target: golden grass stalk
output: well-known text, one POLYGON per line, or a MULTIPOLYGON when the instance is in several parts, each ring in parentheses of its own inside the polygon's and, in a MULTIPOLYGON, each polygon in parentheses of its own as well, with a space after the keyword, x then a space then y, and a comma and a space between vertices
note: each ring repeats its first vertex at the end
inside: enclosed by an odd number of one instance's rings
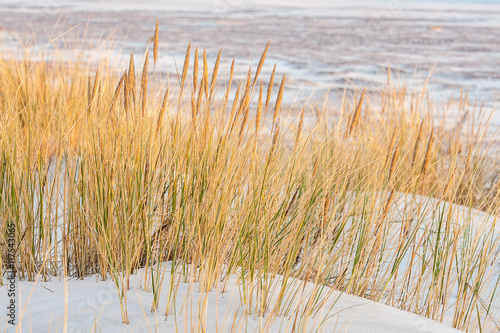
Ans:
POLYGON ((192 91, 191 94, 191 113, 194 125, 195 124, 196 124, 197 109, 197 105, 194 93, 194 91, 192 91))
POLYGON ((135 71, 134 58, 133 53, 130 53, 129 67, 128 72, 128 85, 129 89, 132 99, 133 104, 135 105, 136 101, 135 86, 136 88, 135 71))
POLYGON ((178 108, 180 108, 181 101, 183 93, 184 85, 188 70, 189 64, 190 54, 191 42, 189 42, 186 52, 184 62, 183 69, 181 77, 180 86, 180 90, 178 100, 178 108))
POLYGON ((419 146, 422 134, 424 122, 424 120, 422 120, 420 124, 419 130, 417 136, 414 146, 414 148, 411 163, 411 171, 414 168, 417 156, 419 146))
POLYGON ((295 141, 295 147, 298 147, 299 141, 301 137, 303 126, 304 117, 305 107, 303 107, 301 112, 299 124, 298 126, 297 133, 295 141))
POLYGON ((298 195, 300 191, 299 187, 298 189, 296 189, 292 197, 284 214, 284 217, 288 216, 290 212, 293 207, 298 195))
POLYGON ((267 113, 268 108, 270 101, 271 98, 274 81, 274 78, 276 70, 276 64, 274 64, 273 70, 270 77, 268 85, 267 95, 266 100, 264 112, 267 113))
POLYGON ((230 69, 229 78, 227 85, 225 94, 223 99, 222 106, 221 108, 225 110, 227 105, 228 100, 230 93, 232 85, 233 78, 235 65, 235 59, 233 58, 230 69))
POLYGON ((399 145, 399 138, 396 143, 396 145, 394 149, 390 165, 388 178, 387 180, 387 184, 390 184, 391 178, 392 174, 393 176, 395 165, 396 167, 396 162, 399 145))
POLYGON ((264 64, 268 49, 270 45, 270 41, 269 40, 262 54, 258 64, 254 78, 252 85, 252 87, 254 87, 260 74, 262 68, 264 64))
POLYGON ((206 50, 204 48, 203 53, 203 73, 202 77, 205 96, 206 99, 208 99, 208 86, 209 88, 208 79, 208 66, 206 54, 206 50))
POLYGON ((195 51, 193 69, 193 90, 195 93, 197 89, 198 77, 198 61, 199 63, 198 56, 198 49, 199 48, 195 47, 195 51))
POLYGON ((361 113, 362 105, 366 90, 366 88, 365 88, 362 93, 359 100, 351 120, 348 133, 347 132, 347 137, 349 137, 352 133, 358 124, 361 113))
POLYGON ((99 77, 99 68, 98 68, 95 75, 93 84, 91 84, 90 74, 88 77, 88 106, 87 108, 88 112, 91 112, 92 105, 97 92, 98 81, 99 77))
POLYGON ((159 21, 157 18, 155 32, 154 37, 153 50, 154 62, 154 66, 156 66, 157 59, 158 55, 159 33, 159 21))
POLYGON ((391 157, 391 153, 393 150, 393 148, 396 141, 396 138, 398 130, 399 130, 397 126, 396 126, 393 131, 389 145, 387 149, 386 159, 385 160, 383 168, 385 169, 389 160, 390 155, 391 157))
POLYGON ((275 107, 273 115, 273 128, 274 128, 281 106, 282 102, 284 87, 285 82, 286 78, 286 74, 284 74, 281 82, 277 97, 275 105, 275 107))
POLYGON ((130 108, 131 102, 130 104, 131 93, 131 89, 129 79, 128 71, 126 71, 126 77, 124 78, 123 85, 123 104, 125 112, 125 113, 128 117, 128 112, 130 108))
POLYGON ((280 132, 280 128, 278 127, 277 127, 274 132, 272 139, 271 148, 269 154, 269 159, 272 157, 278 143, 279 136, 280 132))
POLYGON ((99 81, 97 91, 97 96, 96 109, 99 110, 99 108, 101 100, 101 95, 102 97, 101 91, 102 85, 99 81))
POLYGON ((210 86, 210 91, 209 95, 211 99, 212 98, 217 81, 217 77, 218 73, 222 50, 220 50, 217 56, 212 73, 211 81, 210 86))
POLYGON ((257 138, 258 136, 260 125, 262 117, 262 108, 263 88, 263 84, 262 81, 260 87, 259 91, 259 95, 258 99, 256 116, 255 123, 255 137, 257 138))
POLYGON ((236 91, 233 102, 229 118, 229 125, 230 129, 229 132, 231 133, 233 129, 237 119, 237 115, 238 116, 236 112, 237 110, 238 100, 241 88, 241 81, 238 85, 237 91, 236 91))
POLYGON ((202 79, 200 89, 198 92, 197 103, 196 101, 196 106, 193 113, 193 120, 195 121, 197 115, 200 111, 203 94, 204 90, 205 92, 205 86, 206 82, 207 81, 202 79))
POLYGON ((249 113, 249 109, 250 108, 246 107, 243 113, 243 117, 240 128, 239 135, 239 139, 238 144, 241 144, 241 142, 248 118, 249 113))
POLYGON ((429 137, 427 146, 424 159, 421 170, 420 175, 420 182, 423 183, 424 179, 429 168, 431 155, 432 146, 434 141, 434 129, 432 129, 430 134, 429 137))
POLYGON ((91 108, 90 107, 92 100, 92 87, 90 75, 89 73, 87 80, 87 108, 91 108))
POLYGON ((147 99, 147 95, 148 75, 148 65, 149 53, 150 52, 146 51, 141 80, 141 117, 144 117, 145 115, 147 99))
POLYGON ((247 108, 248 108, 250 100, 251 88, 251 68, 250 66, 247 72, 247 75, 245 83, 245 89, 242 97, 236 114, 237 119, 240 115, 245 113, 247 108))
POLYGON ((169 95, 169 88, 167 88, 166 92, 165 92, 160 110, 158 115, 157 126, 155 134, 155 136, 157 136, 163 122, 164 115, 167 108, 168 99, 169 95))
POLYGON ((125 79, 126 81, 127 72, 125 71, 120 80, 115 90, 111 104, 109 110, 109 114, 111 118, 111 116, 117 99, 118 99, 121 89, 124 84, 125 79))
POLYGON ((91 101, 93 101, 96 95, 97 88, 99 80, 99 68, 98 68, 95 75, 94 82, 92 90, 91 101))

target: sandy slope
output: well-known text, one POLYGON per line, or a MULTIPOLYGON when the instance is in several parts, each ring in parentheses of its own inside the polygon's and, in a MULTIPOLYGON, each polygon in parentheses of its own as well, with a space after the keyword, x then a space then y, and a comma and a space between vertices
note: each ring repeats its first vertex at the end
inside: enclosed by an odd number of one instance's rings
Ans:
MULTIPOLYGON (((154 297, 152 293, 143 289, 144 270, 139 270, 131 279, 128 294, 128 311, 130 319, 130 326, 122 323, 118 293, 114 282, 110 279, 102 282, 98 276, 87 277, 83 280, 69 279, 67 285, 56 276, 47 282, 17 281, 17 320, 22 315, 22 326, 20 332, 63 332, 65 312, 65 287, 67 286, 67 324, 68 332, 145 332, 149 331, 174 332, 176 328, 180 332, 188 332, 197 331, 202 322, 206 332, 224 332, 228 331, 257 332, 268 330, 270 332, 291 332, 294 324, 308 332, 322 331, 327 332, 448 332, 457 331, 448 326, 417 315, 365 299, 341 293, 327 288, 322 294, 320 298, 326 300, 313 317, 306 323, 294 314, 301 312, 314 287, 314 283, 307 283, 296 281, 292 283, 289 295, 295 308, 286 316, 271 318, 267 317, 263 318, 247 313, 241 297, 242 288, 234 275, 230 278, 225 293, 220 293, 221 288, 205 293, 200 293, 198 283, 180 283, 177 294, 174 313, 165 318, 165 313, 170 277, 170 262, 163 265, 165 275, 161 292, 159 309, 156 313, 149 311, 154 297), (206 295, 206 307, 201 312, 205 314, 205 318, 198 318, 200 302, 206 295)), ((390 211, 392 219, 398 220, 404 213, 407 202, 416 203, 420 202, 427 207, 426 219, 430 221, 449 204, 425 197, 417 197, 415 201, 409 195, 397 194, 390 211)), ((453 205, 453 222, 460 223, 472 219, 474 229, 479 232, 485 232, 487 226, 496 221, 495 217, 473 209, 453 205)), ((14 332, 15 328, 7 325, 4 314, 9 300, 6 286, 0 286, 0 307, 2 315, 1 331, 14 332)), ((443 320, 449 325, 452 319, 456 290, 452 294, 450 307, 443 320)), ((280 288, 281 277, 276 277, 274 286, 280 288)), ((483 290, 486 296, 493 286, 486 285, 483 290)), ((270 306, 274 306, 275 292, 270 306)))
MULTIPOLYGON (((155 313, 149 311, 153 296, 140 287, 142 271, 131 278, 131 287, 128 294, 128 308, 130 319, 130 326, 122 324, 117 292, 112 280, 102 281, 92 277, 81 280, 69 280, 67 285, 68 295, 68 332, 88 332, 92 330, 104 332, 145 332, 149 331, 172 332, 177 328, 180 332, 190 332, 196 330, 199 320, 195 315, 197 311, 200 294, 195 283, 191 289, 189 283, 181 283, 176 302, 176 316, 172 315, 165 319, 166 292, 170 274, 166 274, 159 311, 155 313)), ((319 313, 306 324, 306 331, 315 331, 319 328, 326 332, 452 332, 456 330, 423 317, 364 299, 332 291, 323 312, 319 313), (326 319, 321 328, 321 320, 326 319), (331 311, 326 310, 333 305, 331 311)), ((65 283, 55 278, 49 282, 18 282, 17 289, 21 295, 18 299, 24 309, 22 332, 62 332, 64 327, 65 297, 65 283)), ((230 331, 233 326, 237 331, 258 332, 265 328, 269 318, 263 318, 252 315, 241 315, 244 309, 240 302, 240 290, 234 277, 229 282, 226 294, 210 290, 207 297, 206 332, 230 331)), ((270 319, 269 332, 282 332, 291 331, 293 323, 293 316, 270 319)), ((5 309, 8 298, 5 285, 0 290, 0 308, 5 309)), ((305 290, 312 288, 312 284, 308 283, 305 290)), ((12 326, 6 332, 14 331, 12 326)), ((3 321, 2 330, 6 327, 3 321)), ((167 272, 171 266, 167 264, 167 272)))

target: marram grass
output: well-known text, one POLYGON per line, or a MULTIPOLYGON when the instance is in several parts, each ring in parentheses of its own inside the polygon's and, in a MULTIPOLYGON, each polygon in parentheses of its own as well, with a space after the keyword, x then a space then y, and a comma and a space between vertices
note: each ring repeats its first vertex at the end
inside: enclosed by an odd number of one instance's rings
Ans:
POLYGON ((277 91, 273 93, 276 67, 269 73, 265 64, 267 45, 256 69, 250 68, 242 81, 235 80, 235 62, 226 65, 220 53, 212 70, 208 69, 206 53, 189 47, 176 85, 163 83, 158 78, 158 27, 155 33, 151 67, 147 51, 137 73, 133 54, 127 70, 117 72, 104 65, 95 69, 82 62, 74 63, 11 59, 3 55, 0 64, 0 216, 2 235, 2 272, 5 268, 6 223, 16 224, 16 268, 19 278, 33 280, 40 273, 44 279, 64 275, 83 277, 94 274, 115 282, 122 307, 122 321, 128 324, 127 297, 129 275, 145 266, 144 287, 155 295, 151 309, 171 315, 179 281, 198 282, 202 291, 224 289, 230 275, 237 274, 249 314, 291 315, 295 292, 285 282, 295 278, 313 282, 317 286, 301 315, 304 320, 317 313, 325 286, 385 303, 441 321, 447 312, 453 311, 453 327, 470 330, 497 325, 499 296, 496 287, 499 238, 494 226, 499 208, 498 159, 484 148, 487 123, 475 116, 464 96, 456 113, 469 115, 452 124, 437 120, 424 92, 411 94, 405 88, 388 85, 378 93, 362 91, 351 98, 345 95, 338 110, 305 106, 301 112, 283 103, 285 75, 277 91), (164 273, 154 265, 171 260, 174 272, 168 291, 160 289, 164 273), (474 225, 474 208, 491 213, 483 225, 474 225), (274 275, 284 276, 284 284, 275 284, 274 275), (219 77, 229 69, 228 77, 219 77), (462 205, 444 205, 444 201, 462 205))

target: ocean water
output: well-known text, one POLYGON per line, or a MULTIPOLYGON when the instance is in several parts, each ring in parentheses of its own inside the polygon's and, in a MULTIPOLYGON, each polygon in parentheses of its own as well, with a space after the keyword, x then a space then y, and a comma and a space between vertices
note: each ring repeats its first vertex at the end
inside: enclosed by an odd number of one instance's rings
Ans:
MULTIPOLYGON (((476 101, 493 111, 500 98, 500 1, 486 0, 394 1, 262 0, 250 0, 123 1, 103 0, 87 1, 51 0, 45 2, 0 0, 0 45, 5 50, 19 50, 23 41, 43 52, 43 57, 49 57, 52 50, 68 45, 92 55, 100 51, 97 40, 108 40, 108 45, 116 55, 132 52, 142 55, 153 33, 157 17, 160 23, 161 53, 159 67, 163 72, 175 74, 189 42, 206 51, 209 61, 213 61, 222 48, 222 58, 228 61, 235 57, 242 76, 249 65, 255 66, 268 40, 271 41, 265 72, 269 72, 276 62, 278 74, 287 73, 288 100, 302 100, 327 94, 335 96, 344 89, 379 89, 386 83, 388 66, 396 80, 418 90, 428 76, 431 96, 437 103, 447 101, 451 96, 458 97, 462 90, 467 91, 472 103, 476 101), (64 31, 64 36, 48 43, 64 31)), ((494 122, 500 124, 500 112, 494 116, 494 122)))

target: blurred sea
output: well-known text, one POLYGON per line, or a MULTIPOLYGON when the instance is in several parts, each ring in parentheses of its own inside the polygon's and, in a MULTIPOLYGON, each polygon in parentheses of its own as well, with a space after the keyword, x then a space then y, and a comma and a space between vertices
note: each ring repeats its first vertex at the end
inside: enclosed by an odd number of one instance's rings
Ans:
MULTIPOLYGON (((430 73, 429 90, 435 102, 447 102, 451 96, 458 97, 464 88, 473 104, 476 100, 492 110, 500 99, 500 1, 485 0, 475 1, 409 1, 405 0, 385 1, 275 0, 265 1, 251 0, 121 1, 105 0, 85 1, 51 0, 45 2, 0 0, 0 46, 10 52, 21 51, 22 43, 31 44, 36 53, 43 50, 43 58, 49 58, 52 51, 67 45, 80 50, 90 57, 101 51, 96 40, 107 40, 113 54, 126 56, 131 50, 140 58, 153 34, 157 17, 160 23, 161 54, 159 67, 163 73, 175 74, 182 61, 188 41, 206 50, 208 58, 213 61, 222 47, 222 58, 229 61, 235 56, 242 76, 249 64, 255 67, 268 40, 272 42, 264 70, 269 73, 276 62, 279 74, 287 72, 288 98, 293 101, 330 94, 334 99, 346 87, 351 91, 358 88, 379 89, 387 82, 386 72, 389 65, 394 80, 407 83, 410 89, 421 87, 430 73), (64 32, 64 36, 48 44, 50 40, 64 32)), ((500 110, 493 120, 500 125, 500 110)))

